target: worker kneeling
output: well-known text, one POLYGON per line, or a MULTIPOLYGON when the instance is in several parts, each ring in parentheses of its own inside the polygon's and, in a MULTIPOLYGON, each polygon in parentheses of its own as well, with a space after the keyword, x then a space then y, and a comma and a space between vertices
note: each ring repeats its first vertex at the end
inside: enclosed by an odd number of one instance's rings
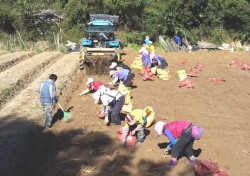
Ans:
POLYGON ((124 145, 126 144, 126 140, 130 132, 131 135, 136 135, 137 139, 137 142, 140 143, 144 142, 145 138, 145 136, 144 129, 147 122, 146 119, 146 114, 144 110, 140 109, 136 109, 131 112, 131 113, 126 115, 125 119, 126 123, 123 129, 122 133, 122 137, 121 144, 124 145))

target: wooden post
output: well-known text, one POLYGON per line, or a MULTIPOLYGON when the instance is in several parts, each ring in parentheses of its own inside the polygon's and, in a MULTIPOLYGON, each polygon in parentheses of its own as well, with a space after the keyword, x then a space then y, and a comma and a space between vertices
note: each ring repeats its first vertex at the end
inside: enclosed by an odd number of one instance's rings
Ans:
POLYGON ((27 49, 27 48, 21 37, 20 33, 19 32, 14 25, 13 25, 17 33, 19 38, 23 45, 25 49, 26 51, 27 49))

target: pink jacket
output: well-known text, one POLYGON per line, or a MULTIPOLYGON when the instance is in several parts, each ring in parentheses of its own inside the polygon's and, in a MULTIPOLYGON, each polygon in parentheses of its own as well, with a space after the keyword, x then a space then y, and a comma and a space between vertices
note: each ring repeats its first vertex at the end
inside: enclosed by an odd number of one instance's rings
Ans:
POLYGON ((183 129, 187 129, 188 127, 191 123, 192 122, 186 121, 175 121, 167 123, 166 123, 163 128, 163 132, 166 128, 167 129, 172 133, 175 138, 180 138, 181 134, 183 129))

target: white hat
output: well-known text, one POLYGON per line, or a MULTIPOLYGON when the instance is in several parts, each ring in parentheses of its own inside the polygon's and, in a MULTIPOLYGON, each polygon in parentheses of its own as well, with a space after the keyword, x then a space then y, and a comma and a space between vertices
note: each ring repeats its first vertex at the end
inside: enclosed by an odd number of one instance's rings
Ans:
POLYGON ((90 84, 90 83, 94 82, 94 79, 92 78, 88 78, 87 82, 86 83, 86 84, 90 84))
POLYGON ((112 76, 116 73, 115 72, 114 70, 110 70, 109 73, 110 77, 114 77, 112 76))
POLYGON ((100 96, 101 93, 98 91, 96 91, 93 95, 93 99, 95 104, 97 104, 99 102, 100 96))
POLYGON ((112 63, 109 68, 112 69, 116 67, 117 65, 117 63, 116 62, 112 62, 112 63))
POLYGON ((155 128, 155 130, 159 136, 160 135, 163 133, 163 126, 166 124, 164 122, 160 121, 156 123, 155 128))

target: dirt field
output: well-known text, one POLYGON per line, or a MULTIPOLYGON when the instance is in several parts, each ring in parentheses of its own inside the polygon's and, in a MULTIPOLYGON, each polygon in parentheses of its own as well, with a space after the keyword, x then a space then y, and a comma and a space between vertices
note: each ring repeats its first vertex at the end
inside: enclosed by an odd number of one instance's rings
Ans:
MULTIPOLYGON (((65 55, 55 52, 48 52, 39 54, 29 53, 10 53, 0 50, 0 71, 1 84, 0 95, 5 98, 0 101, 1 105, 0 114, 0 176, 81 176, 85 175, 98 176, 190 176, 194 175, 193 169, 187 162, 188 160, 184 157, 179 160, 177 166, 173 168, 166 167, 171 156, 163 156, 163 149, 169 140, 163 136, 157 137, 153 125, 145 131, 147 135, 145 142, 131 149, 121 147, 117 138, 116 133, 121 126, 105 126, 103 121, 97 117, 96 112, 100 110, 100 105, 94 105, 91 94, 80 97, 78 95, 86 86, 87 76, 78 70, 78 52, 65 55), (42 114, 37 91, 41 81, 47 78, 52 72, 58 75, 57 85, 60 104, 72 114, 72 120, 68 122, 61 121, 62 111, 55 107, 54 123, 51 129, 45 131, 41 124, 42 114)), ((236 52, 222 51, 201 51, 189 53, 164 53, 156 51, 168 61, 171 80, 163 81, 156 77, 154 81, 143 81, 137 70, 133 70, 136 74, 134 85, 137 87, 132 89, 132 100, 134 108, 144 108, 149 105, 155 110, 156 119, 164 121, 183 120, 189 120, 195 124, 200 125, 204 128, 204 137, 199 141, 195 141, 194 147, 196 156, 201 159, 214 161, 231 176, 246 176, 250 175, 248 167, 250 163, 250 140, 248 136, 250 132, 249 108, 250 100, 250 70, 241 70, 240 66, 229 64, 234 60, 250 65, 250 53, 240 51, 236 52), (204 65, 203 70, 197 74, 197 77, 188 77, 194 84, 194 89, 179 88, 178 70, 193 68, 198 63, 204 65), (215 77, 223 78, 226 82, 218 83, 213 82, 209 79, 215 77), (186 59, 186 64, 180 63, 186 59)), ((122 57, 129 66, 137 55, 137 53, 129 49, 125 49, 127 55, 122 57)), ((97 76, 92 77, 106 83, 110 81, 109 76, 97 76)))

